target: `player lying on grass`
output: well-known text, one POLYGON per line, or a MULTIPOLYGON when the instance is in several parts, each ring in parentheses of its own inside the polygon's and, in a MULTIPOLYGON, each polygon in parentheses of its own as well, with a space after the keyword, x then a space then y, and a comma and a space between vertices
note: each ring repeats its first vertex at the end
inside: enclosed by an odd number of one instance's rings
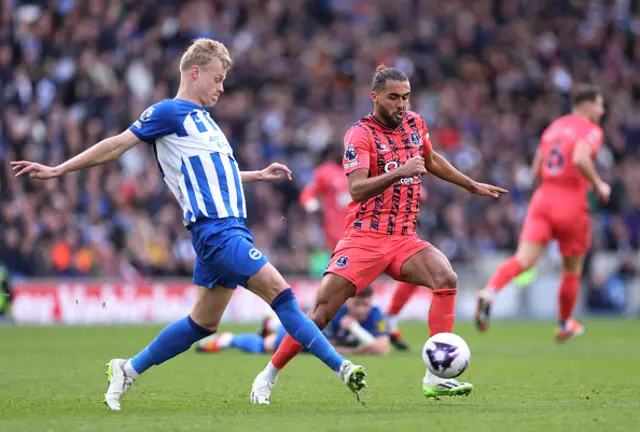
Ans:
MULTIPOLYGON (((322 330, 331 322, 347 299, 361 292, 384 272, 396 280, 431 288, 434 294, 429 317, 430 333, 452 332, 454 322, 454 313, 457 290, 457 277, 446 257, 432 245, 417 236, 417 218, 420 202, 421 177, 428 173, 464 188, 471 193, 496 198, 506 190, 495 186, 476 182, 464 175, 433 150, 425 122, 419 115, 409 110, 410 85, 406 74, 395 68, 379 67, 373 78, 371 97, 375 111, 355 123, 345 134, 343 166, 348 177, 349 192, 352 198, 347 219, 347 234, 338 243, 324 276, 309 315, 322 330)), ((252 386, 251 399, 253 403, 267 404, 281 369, 304 348, 288 334, 264 370, 258 374, 252 386)), ((429 397, 462 394, 468 394, 472 389, 472 384, 441 379, 427 371, 423 380, 423 393, 429 397)))
MULTIPOLYGON (((349 299, 342 307, 336 316, 323 331, 325 335, 339 353, 343 355, 358 354, 387 355, 389 351, 389 338, 386 328, 385 318, 381 309, 373 305, 373 289, 369 287, 356 296, 349 299)), ((196 347, 196 351, 211 353, 219 352, 228 348, 233 348, 250 353, 274 353, 286 335, 286 331, 275 315, 266 319, 259 334, 251 333, 238 334, 226 333, 211 336, 200 341, 196 347)))
POLYGON ((224 90, 223 82, 232 63, 228 50, 222 43, 208 39, 197 39, 185 52, 180 63, 180 86, 176 98, 164 100, 149 107, 129 129, 119 135, 105 139, 59 166, 51 167, 28 161, 12 162, 17 177, 28 174, 30 178, 46 180, 117 159, 126 151, 143 141, 152 146, 165 181, 183 209, 183 223, 190 232, 197 257, 192 279, 197 286, 194 304, 188 316, 169 325, 145 348, 131 359, 112 359, 108 364, 108 387, 104 400, 110 409, 120 410, 121 400, 138 376, 154 365, 159 365, 189 349, 193 343, 215 332, 235 288, 239 285, 246 287, 269 303, 288 332, 311 352, 337 373, 341 380, 356 394, 364 385, 365 369, 344 359, 333 347, 314 323, 301 312, 296 299, 286 281, 253 244, 253 237, 246 225, 247 214, 243 183, 262 180, 271 181, 292 177, 287 167, 276 163, 261 171, 240 172, 228 140, 204 107, 215 105, 224 90))
POLYGON ((599 89, 591 85, 576 85, 572 97, 573 112, 553 122, 543 133, 533 163, 533 171, 541 180, 541 185, 533 195, 522 230, 519 244, 515 255, 500 265, 489 281, 487 287, 478 294, 476 314, 476 323, 479 330, 484 333, 488 327, 491 308, 496 296, 512 279, 535 264, 549 242, 556 238, 563 258, 562 275, 558 297, 559 315, 556 337, 559 342, 581 335, 584 331, 583 325, 573 318, 585 256, 591 245, 591 227, 587 197, 588 190, 593 187, 601 202, 608 203, 611 187, 601 179, 597 172, 593 161, 601 145, 603 133, 599 123, 604 113, 603 97, 599 89))

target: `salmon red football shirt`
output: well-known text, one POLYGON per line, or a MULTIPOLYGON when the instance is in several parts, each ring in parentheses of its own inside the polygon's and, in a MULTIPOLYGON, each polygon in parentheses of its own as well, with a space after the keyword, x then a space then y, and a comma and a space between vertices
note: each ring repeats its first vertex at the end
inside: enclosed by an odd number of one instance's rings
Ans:
MULTIPOLYGON (((354 124, 346 133, 344 139, 345 151, 343 165, 347 175, 359 169, 367 169, 370 177, 379 176, 396 169, 415 156, 424 156, 433 151, 425 121, 416 113, 407 111, 399 127, 393 128, 382 124, 371 113, 354 124)), ((348 205, 347 233, 360 232, 372 232, 390 235, 415 235, 417 230, 417 216, 419 209, 419 200, 421 180, 420 176, 409 178, 403 178, 388 188, 381 194, 362 203, 352 202, 348 205)))
POLYGON ((580 172, 572 161, 572 157, 575 146, 580 140, 584 140, 590 147, 592 158, 595 158, 603 140, 603 131, 599 126, 584 117, 575 115, 566 115, 556 120, 542 133, 539 150, 542 161, 540 169, 541 185, 534 197, 533 202, 544 201, 541 205, 550 205, 561 203, 565 207, 583 210, 588 209, 587 193, 591 186, 589 182, 580 172))
POLYGON ((320 207, 323 212, 323 227, 325 239, 328 248, 333 250, 345 233, 345 221, 347 216, 348 206, 351 200, 347 179, 344 175, 341 165, 337 162, 327 162, 320 165, 314 170, 312 180, 302 191, 300 197, 301 206, 309 210, 315 210, 320 207))

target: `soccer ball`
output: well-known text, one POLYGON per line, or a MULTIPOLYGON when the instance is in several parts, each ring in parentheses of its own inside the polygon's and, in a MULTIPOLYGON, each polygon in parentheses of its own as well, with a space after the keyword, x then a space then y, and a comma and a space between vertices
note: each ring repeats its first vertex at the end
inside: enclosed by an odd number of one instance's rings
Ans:
POLYGON ((468 367, 471 357, 470 349, 466 342, 459 336, 452 333, 439 333, 429 338, 424 345, 422 352, 422 357, 425 364, 430 371, 435 375, 442 378, 454 378, 462 374, 468 367))

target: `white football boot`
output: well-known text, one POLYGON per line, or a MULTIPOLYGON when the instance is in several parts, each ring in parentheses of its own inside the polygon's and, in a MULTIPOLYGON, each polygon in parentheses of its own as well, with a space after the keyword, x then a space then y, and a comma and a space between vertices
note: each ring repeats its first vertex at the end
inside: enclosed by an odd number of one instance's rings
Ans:
POLYGON ((110 410, 118 411, 121 409, 120 402, 126 393, 134 383, 135 379, 127 374, 125 370, 125 365, 128 360, 124 359, 113 359, 106 365, 108 368, 106 374, 108 378, 108 387, 104 401, 110 410))

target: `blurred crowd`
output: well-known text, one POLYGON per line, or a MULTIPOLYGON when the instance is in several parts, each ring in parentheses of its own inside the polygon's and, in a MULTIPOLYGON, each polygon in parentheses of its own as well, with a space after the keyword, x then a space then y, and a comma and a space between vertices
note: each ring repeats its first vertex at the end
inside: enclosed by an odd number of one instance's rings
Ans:
POLYGON ((605 209, 595 202, 594 249, 618 251, 625 256, 636 251, 640 237, 640 16, 639 1, 481 0, 229 0, 172 1, 164 0, 0 0, 0 87, 3 91, 0 132, 0 258, 14 274, 29 276, 63 276, 94 275, 133 278, 151 275, 190 275, 194 257, 188 232, 182 227, 180 211, 161 178, 151 149, 143 144, 131 150, 121 160, 45 183, 12 178, 8 160, 27 159, 54 165, 130 125, 149 104, 174 96, 178 85, 178 64, 182 51, 194 37, 212 37, 227 44, 235 62, 227 78, 224 97, 211 112, 231 142, 242 169, 260 169, 275 160, 289 164, 295 174, 293 183, 247 185, 249 220, 257 244, 284 273, 304 273, 325 253, 318 215, 305 215, 298 203, 298 195, 327 146, 341 146, 345 129, 370 111, 371 74, 378 63, 399 67, 411 77, 413 109, 426 118, 435 147, 468 175, 509 188, 509 197, 498 202, 469 198, 465 192, 435 179, 424 179, 429 196, 420 213, 421 235, 441 248, 454 263, 470 262, 486 251, 514 248, 534 182, 529 166, 542 130, 555 118, 568 112, 571 86, 578 81, 601 85, 606 99, 605 147, 598 157, 598 168, 613 186, 613 200, 605 209))

